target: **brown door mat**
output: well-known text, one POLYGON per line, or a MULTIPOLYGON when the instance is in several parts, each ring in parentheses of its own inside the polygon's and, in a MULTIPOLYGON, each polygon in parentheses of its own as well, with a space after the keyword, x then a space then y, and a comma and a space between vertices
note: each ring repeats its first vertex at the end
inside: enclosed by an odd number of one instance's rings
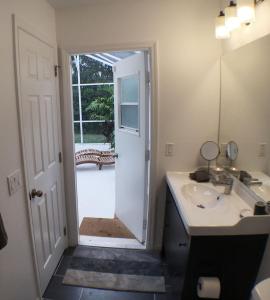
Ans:
POLYGON ((82 222, 80 226, 80 235, 92 236, 105 237, 122 238, 126 238, 135 239, 134 235, 130 232, 122 222, 117 218, 112 219, 98 218, 91 218, 85 217, 82 222))

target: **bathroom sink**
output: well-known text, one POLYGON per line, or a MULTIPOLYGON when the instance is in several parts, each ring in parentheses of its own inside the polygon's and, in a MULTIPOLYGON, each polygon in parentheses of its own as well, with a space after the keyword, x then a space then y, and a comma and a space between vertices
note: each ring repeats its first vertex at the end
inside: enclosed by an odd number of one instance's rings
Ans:
MULTIPOLYGON (((249 189, 236 180, 234 181, 232 190, 230 194, 224 194, 224 186, 214 185, 210 182, 206 183, 198 183, 191 180, 188 172, 166 172, 167 183, 177 208, 188 234, 193 236, 242 235, 270 234, 270 215, 253 215, 254 205, 260 199, 249 189)), ((270 180, 262 186, 251 186, 260 192, 270 196, 270 180)), ((260 181, 264 182, 260 177, 255 175, 260 181)), ((270 199, 264 195, 264 199, 270 199)))
POLYGON ((212 188, 211 187, 200 184, 189 183, 182 186, 182 192, 185 198, 190 201, 196 206, 203 209, 207 209, 216 207, 220 202, 222 199, 222 195, 212 188))
POLYGON ((270 201, 270 186, 265 184, 261 185, 263 186, 251 186, 251 188, 255 193, 266 201, 270 201))

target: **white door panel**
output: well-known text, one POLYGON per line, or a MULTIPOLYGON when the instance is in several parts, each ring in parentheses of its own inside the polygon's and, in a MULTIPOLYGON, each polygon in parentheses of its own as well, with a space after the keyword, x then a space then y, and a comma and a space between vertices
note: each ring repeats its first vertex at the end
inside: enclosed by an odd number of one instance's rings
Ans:
POLYGON ((57 120, 57 106, 55 80, 53 70, 54 65, 53 52, 53 48, 31 35, 22 30, 18 30, 18 44, 20 92, 22 128, 22 135, 24 143, 24 152, 26 160, 26 168, 28 187, 30 194, 33 189, 42 191, 42 196, 31 197, 31 213, 34 237, 34 241, 37 257, 41 289, 43 293, 63 252, 65 247, 65 240, 63 231, 64 225, 63 197, 61 187, 60 166, 58 161, 59 143, 57 120))
POLYGON ((148 119, 147 110, 148 102, 146 80, 146 54, 142 52, 117 62, 115 65, 114 79, 115 83, 115 137, 116 153, 118 153, 118 158, 116 161, 116 216, 124 223, 140 242, 144 242, 145 238, 145 229, 146 213, 148 201, 147 194, 148 162, 146 162, 146 151, 149 144, 148 139, 148 119))

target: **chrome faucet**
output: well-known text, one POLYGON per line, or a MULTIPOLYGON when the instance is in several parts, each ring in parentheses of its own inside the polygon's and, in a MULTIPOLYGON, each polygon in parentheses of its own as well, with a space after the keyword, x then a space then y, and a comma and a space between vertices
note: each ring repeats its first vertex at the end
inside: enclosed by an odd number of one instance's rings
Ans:
POLYGON ((224 186, 225 184, 224 194, 226 195, 230 195, 232 191, 233 187, 233 182, 234 182, 233 178, 227 178, 225 181, 224 186))
POLYGON ((214 171, 210 171, 210 180, 212 183, 212 184, 216 186, 221 185, 225 187, 224 192, 225 195, 227 195, 231 194, 233 187, 233 183, 234 181, 232 177, 225 172, 223 172, 219 174, 215 173, 214 171))

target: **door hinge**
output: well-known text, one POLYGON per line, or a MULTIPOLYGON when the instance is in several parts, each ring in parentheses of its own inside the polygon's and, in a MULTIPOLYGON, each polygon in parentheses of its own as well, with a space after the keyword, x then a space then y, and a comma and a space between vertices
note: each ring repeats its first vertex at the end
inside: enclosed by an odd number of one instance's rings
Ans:
POLYGON ((62 67, 59 65, 54 65, 54 73, 56 78, 58 75, 58 70, 62 67))
POLYGON ((58 154, 59 163, 62 163, 62 153, 60 151, 58 154))
POLYGON ((146 150, 145 155, 145 159, 146 161, 150 161, 150 150, 146 150))
POLYGON ((63 233, 65 237, 67 234, 66 225, 63 229, 63 233))

